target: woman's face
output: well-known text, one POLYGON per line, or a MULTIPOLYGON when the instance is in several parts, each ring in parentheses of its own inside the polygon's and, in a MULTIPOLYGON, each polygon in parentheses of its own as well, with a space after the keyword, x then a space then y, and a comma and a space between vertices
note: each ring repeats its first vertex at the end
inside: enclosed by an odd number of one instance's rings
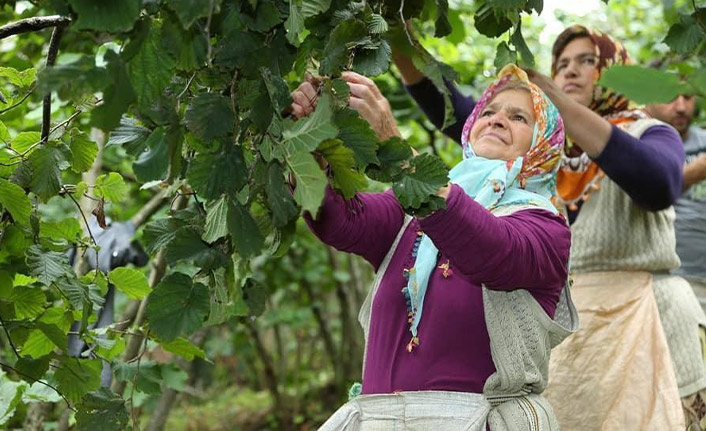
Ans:
POLYGON ((557 60, 556 67, 556 74, 554 77, 555 84, 565 93, 575 101, 584 106, 590 106, 593 99, 593 93, 595 84, 598 59, 595 53, 595 44, 587 37, 581 37, 571 41, 564 49, 557 60))
POLYGON ((525 154, 531 146, 535 121, 532 99, 529 91, 522 89, 508 89, 496 94, 482 111, 471 129, 469 139, 476 155, 482 157, 490 159, 515 160, 516 158, 525 154))

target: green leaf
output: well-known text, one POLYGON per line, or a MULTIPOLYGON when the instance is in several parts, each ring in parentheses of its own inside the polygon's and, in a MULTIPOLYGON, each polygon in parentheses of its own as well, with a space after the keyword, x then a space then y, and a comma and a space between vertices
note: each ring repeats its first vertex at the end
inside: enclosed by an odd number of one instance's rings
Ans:
POLYGON ((267 68, 262 68, 260 69, 262 80, 264 84, 271 101, 273 109, 278 112, 282 112, 286 108, 291 105, 292 101, 289 88, 283 78, 275 75, 267 68))
POLYGON ((196 20, 208 16, 212 2, 208 1, 178 0, 168 0, 167 3, 168 7, 176 13, 184 29, 189 29, 196 20))
POLYGON ((388 70, 392 55, 390 46, 386 40, 381 40, 378 48, 372 49, 358 49, 356 52, 353 63, 353 70, 361 74, 368 76, 376 76, 384 73, 388 70))
POLYGON ((516 63, 517 59, 517 53, 509 48, 508 44, 504 41, 497 45, 496 54, 494 62, 494 66, 499 70, 503 67, 508 64, 512 64, 516 63))
POLYGON ((118 125, 123 114, 135 99, 135 92, 132 85, 125 65, 120 56, 111 50, 107 50, 105 57, 107 64, 108 78, 110 83, 103 92, 103 103, 92 110, 91 115, 91 123, 92 125, 105 131, 110 131, 118 125))
POLYGON ((519 20, 515 31, 511 36, 510 40, 520 54, 522 59, 523 63, 529 67, 534 67, 535 64, 533 55, 526 43, 522 34, 521 29, 521 22, 519 20))
POLYGON ((20 405, 23 394, 29 386, 26 382, 17 382, 10 380, 4 372, 0 371, 0 425, 5 425, 13 416, 17 407, 20 405))
POLYGON ((200 139, 207 143, 215 138, 225 136, 232 131, 234 123, 234 115, 230 100, 223 96, 213 93, 201 93, 192 99, 187 108, 184 117, 186 123, 189 130, 200 139))
POLYGON ((288 157, 287 161, 291 173, 294 177, 296 182, 296 186, 294 194, 294 198, 304 211, 308 211, 312 214, 316 214, 323 200, 327 183, 326 177, 312 155, 307 152, 300 152, 288 157))
POLYGON ((211 243, 227 235, 228 233, 227 219, 228 207, 228 199, 226 195, 221 195, 219 199, 209 201, 205 208, 207 212, 205 230, 201 238, 206 242, 211 243))
POLYGON ((513 24, 504 14, 496 14, 495 10, 487 5, 485 5, 479 9, 474 18, 474 24, 476 29, 483 35, 493 38, 501 35, 511 28, 512 28, 513 24))
POLYGON ((167 246, 166 259, 171 264, 183 259, 193 259, 204 253, 206 253, 210 250, 207 244, 201 240, 200 233, 191 227, 182 227, 177 229, 173 237, 167 246))
POLYGON ((17 286, 13 288, 10 299, 14 306, 15 310, 15 315, 17 319, 33 319, 43 313, 47 299, 42 289, 25 286, 17 286))
POLYGON ((11 140, 11 136, 7 127, 4 123, 0 121, 0 143, 7 145, 9 144, 11 140))
POLYGON ((32 206, 29 198, 21 187, 7 180, 0 178, 0 203, 12 216, 15 222, 21 225, 28 225, 32 206))
POLYGON ((132 299, 140 300, 151 292, 146 276, 140 271, 135 269, 124 267, 120 267, 112 270, 109 274, 110 280, 115 287, 132 299))
POLYGON ((137 97, 138 104, 141 110, 146 110, 155 100, 159 98, 171 81, 175 65, 175 61, 161 45, 161 33, 159 28, 153 25, 149 32, 148 36, 135 56, 128 64, 128 72, 137 97))
POLYGON ((343 141, 344 145, 353 151, 356 164, 360 167, 364 167, 370 164, 375 164, 379 163, 376 153, 378 146, 378 139, 376 134, 370 127, 369 123, 360 117, 356 111, 347 108, 335 113, 334 122, 340 131, 337 138, 343 141))
POLYGON ((189 335, 202 326, 203 322, 209 311, 209 293, 207 287, 200 283, 193 283, 190 277, 181 273, 173 273, 164 278, 162 282, 158 285, 150 295, 146 311, 150 327, 160 339, 168 342, 172 341, 181 335, 189 335))
POLYGON ((33 68, 29 68, 25 70, 21 71, 11 67, 0 67, 0 77, 4 77, 8 79, 10 83, 20 88, 25 88, 31 86, 35 82, 36 78, 36 70, 33 68))
POLYGON ((272 213, 273 222, 276 227, 280 227, 285 225, 291 220, 297 216, 298 212, 291 193, 287 189, 284 179, 284 172, 282 167, 277 163, 270 163, 267 169, 267 180, 265 186, 268 206, 272 213))
POLYGON ((29 336, 22 346, 20 352, 23 357, 30 357, 36 359, 42 358, 52 352, 57 347, 49 337, 44 332, 39 329, 34 329, 29 332, 29 336))
POLYGON ((168 343, 162 342, 159 344, 163 350, 170 352, 184 358, 189 361, 193 360, 196 356, 203 359, 205 358, 205 352, 200 348, 191 343, 189 340, 179 337, 168 343))
POLYGON ((210 303, 210 310, 208 320, 203 324, 207 326, 220 324, 227 321, 234 316, 246 316, 248 312, 246 304, 242 300, 242 296, 238 285, 236 286, 232 264, 227 268, 219 268, 212 272, 212 276, 209 284, 212 286, 212 291, 210 303))
POLYGON ((77 30, 95 30, 116 33, 129 31, 133 26, 139 15, 140 11, 140 0, 124 0, 119 2, 86 0, 68 0, 72 8, 78 14, 78 18, 71 26, 77 30))
POLYGON ((208 48, 208 41, 207 36, 199 26, 193 26, 188 30, 184 31, 176 19, 165 19, 162 28, 162 45, 171 52, 172 56, 176 59, 176 66, 179 70, 190 71, 198 69, 205 64, 208 48))
POLYGON ((319 14, 328 11, 331 5, 331 0, 302 0, 302 13, 305 19, 319 14))
POLYGON ((120 202, 125 196, 127 192, 127 187, 121 175, 116 172, 111 172, 108 174, 104 174, 98 177, 95 183, 94 192, 97 197, 101 197, 112 202, 120 202))
POLYGON ((88 171, 92 165, 98 152, 98 147, 96 143, 91 140, 85 133, 74 129, 71 134, 70 148, 72 156, 71 167, 74 172, 80 173, 88 171))
POLYGON ((77 431, 121 431, 126 429, 129 419, 125 404, 125 400, 112 392, 107 388, 103 387, 98 390, 84 395, 76 413, 76 423, 77 431))
POLYGON ((243 288, 243 297, 249 309, 249 314, 252 316, 260 316, 264 313, 267 295, 265 287, 257 283, 250 277, 243 288))
POLYGON ((47 144, 32 152, 28 159, 28 163, 30 167, 32 174, 29 185, 31 191, 33 191, 41 200, 45 202, 58 193, 61 187, 61 170, 67 168, 68 165, 61 150, 55 146, 47 144))
POLYGON ((18 153, 24 153, 28 151, 31 147, 35 145, 39 142, 41 138, 41 134, 38 132, 21 132, 15 136, 10 143, 10 147, 18 153))
POLYGON ((200 196, 206 199, 217 199, 222 193, 237 193, 247 182, 248 173, 243 156, 242 151, 240 147, 232 147, 228 151, 218 154, 200 154, 191 161, 187 174, 187 179, 189 183, 200 196))
POLYGON ((230 202, 227 217, 228 229, 231 235, 235 249, 239 255, 246 258, 257 254, 262 248, 264 244, 264 239, 257 224, 248 210, 241 205, 235 202, 230 202))
POLYGON ((150 135, 151 131, 144 127, 140 126, 137 120, 129 117, 123 117, 120 121, 120 126, 110 132, 108 141, 106 145, 122 145, 125 149, 127 153, 133 156, 137 156, 143 151, 147 144, 147 139, 150 135))
POLYGON ((385 18, 381 15, 373 13, 370 17, 366 22, 369 32, 373 34, 382 34, 387 33, 389 27, 385 18))
POLYGON ((293 153, 314 151, 323 140, 333 138, 338 134, 338 130, 332 122, 331 96, 327 93, 323 93, 317 103, 317 108, 311 116, 301 119, 287 127, 283 132, 283 139, 282 144, 286 147, 288 152, 293 153))
POLYGON ((448 183, 448 169, 441 159, 435 156, 428 154, 422 154, 411 159, 410 164, 401 180, 393 184, 393 190, 403 208, 418 208, 429 201, 431 197, 436 195, 437 191, 448 183))
POLYGON ((26 404, 40 402, 45 402, 54 403, 61 402, 63 399, 54 389, 50 388, 39 382, 33 382, 25 392, 22 397, 22 402, 26 404))
POLYGON ((353 197, 357 191, 364 189, 367 185, 367 181, 364 175, 355 169, 355 165, 354 154, 352 150, 344 146, 342 141, 336 139, 332 139, 323 142, 318 149, 322 156, 328 161, 333 173, 333 183, 336 188, 341 191, 344 197, 349 199, 353 197))
POLYGON ((143 238, 146 251, 151 254, 155 254, 158 252, 170 242, 174 239, 178 226, 174 219, 168 218, 163 218, 151 222, 146 225, 143 232, 143 238))
POLYGON ((161 390, 162 378, 159 366, 153 362, 149 361, 144 361, 140 364, 132 363, 118 363, 114 369, 114 374, 118 380, 128 382, 134 382, 136 389, 146 394, 158 394, 161 390))
POLYGON ((60 365, 54 375, 59 391, 70 400, 78 403, 84 395, 100 388, 101 378, 102 363, 100 359, 80 359, 64 357, 60 359, 60 365))
POLYGON ((147 151, 142 151, 137 159, 132 165, 135 175, 139 181, 145 182, 164 179, 169 167, 168 148, 165 137, 165 127, 157 127, 143 143, 143 148, 146 147, 147 151))
POLYGON ((49 364, 51 359, 48 355, 39 359, 32 359, 28 357, 22 357, 17 360, 14 367, 19 371, 20 377, 31 383, 42 378, 49 368, 49 364))
POLYGON ((304 17, 301 8, 301 4, 296 0, 290 0, 289 4, 290 10, 289 16, 285 22, 284 25, 287 32, 287 40, 292 44, 298 46, 299 34, 305 30, 304 17))
POLYGON ((706 37, 703 30, 693 16, 682 15, 679 22, 673 25, 670 28, 663 42, 667 44, 674 52, 681 54, 692 54, 706 37))
POLYGON ((49 285, 55 281, 60 277, 64 275, 71 274, 71 268, 68 263, 68 258, 65 253, 43 250, 39 245, 32 245, 26 251, 26 263, 31 275, 36 277, 42 284, 49 285))
POLYGON ((641 104, 658 103, 668 103, 681 94, 688 92, 686 85, 682 83, 678 75, 660 70, 633 65, 616 65, 604 71, 599 81, 600 85, 611 88, 637 103, 641 104))
POLYGON ((68 100, 91 94, 105 88, 110 82, 110 77, 106 69, 95 65, 95 60, 92 56, 82 55, 76 61, 66 64, 50 66, 43 69, 39 72, 37 84, 37 88, 38 92, 45 94, 55 90, 61 99, 68 100))
POLYGON ((70 242, 74 242, 82 235, 82 229, 79 222, 76 218, 71 217, 55 222, 40 220, 40 237, 50 238, 56 240, 65 240, 70 242))
POLYGON ((377 156, 379 160, 379 167, 369 165, 366 169, 366 174, 371 178, 377 181, 386 182, 393 182, 402 172, 402 163, 406 161, 412 157, 412 151, 410 147, 404 140, 395 137, 381 143, 378 150, 377 156))
POLYGON ((321 75, 335 76, 339 74, 342 70, 346 69, 349 61, 349 48, 367 36, 367 28, 364 22, 354 19, 349 19, 338 24, 331 33, 325 46, 320 61, 320 67, 319 71, 321 75))

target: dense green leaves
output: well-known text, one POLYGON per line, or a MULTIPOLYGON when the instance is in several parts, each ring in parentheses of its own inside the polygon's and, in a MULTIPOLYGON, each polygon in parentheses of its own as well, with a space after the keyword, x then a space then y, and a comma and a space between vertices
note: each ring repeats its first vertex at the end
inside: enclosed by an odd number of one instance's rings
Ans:
POLYGON ((32 173, 32 177, 29 185, 31 190, 44 201, 46 201, 59 192, 61 185, 61 170, 68 168, 68 163, 63 152, 57 146, 51 145, 45 145, 40 148, 32 152, 27 161, 32 173))
POLYGON ((448 181, 448 169, 441 160, 430 155, 424 154, 411 159, 409 167, 406 168, 404 177, 400 181, 393 183, 393 189, 401 205, 408 209, 413 209, 420 208, 425 202, 429 200, 429 196, 435 195, 438 189, 446 185, 448 181))
POLYGON ((246 184, 248 172, 243 158, 242 151, 239 147, 234 147, 222 153, 218 154, 203 154, 198 156, 190 162, 187 178, 190 184, 199 195, 207 199, 215 199, 224 193, 236 193, 246 184))
POLYGON ((361 41, 367 35, 367 29, 365 23, 356 19, 348 19, 338 24, 331 34, 324 49, 321 60, 320 73, 323 75, 337 75, 347 66, 349 59, 349 49, 357 42, 361 41))
POLYGON ((167 3, 168 7, 172 9, 177 15, 184 29, 188 29, 197 19, 208 16, 212 2, 206 1, 180 0, 169 0, 167 3))
POLYGON ((664 39, 664 43, 668 44, 673 51, 683 54, 690 54, 701 44, 705 37, 704 31, 694 16, 689 16, 683 15, 678 23, 672 26, 664 39))
POLYGON ((131 299, 141 299, 151 292, 147 279, 141 271, 134 269, 124 267, 120 267, 113 270, 108 274, 111 282, 116 288, 124 293, 131 299))
POLYGON ((48 285, 52 283, 62 276, 67 274, 70 270, 67 257, 64 253, 51 251, 46 250, 37 245, 33 245, 26 250, 26 263, 31 275, 35 277, 43 284, 48 285))
POLYGON ((169 52, 162 47, 161 43, 160 28, 153 26, 149 29, 149 34, 142 44, 141 48, 129 64, 128 69, 130 80, 135 91, 138 103, 141 109, 146 109, 157 100, 170 82, 173 75, 173 70, 175 62, 169 52))
POLYGON ((119 202, 125 195, 127 191, 126 185, 121 175, 115 172, 110 172, 112 173, 102 175, 97 178, 94 189, 96 196, 101 197, 114 202, 119 202))
POLYGON ((77 427, 78 431, 92 431, 96 430, 107 431, 120 431, 124 430, 128 422, 128 415, 125 405, 125 400, 113 393, 108 388, 103 388, 86 394, 78 405, 78 410, 76 415, 77 427))
POLYGON ((247 258, 254 255, 261 250, 264 243, 264 239, 254 219, 247 209, 235 202, 231 202, 228 209, 227 220, 228 230, 230 231, 236 251, 242 256, 247 258))
POLYGON ((232 131, 234 120, 234 114, 231 107, 231 102, 228 98, 212 93, 201 93, 191 101, 187 108, 185 115, 185 121, 190 131, 205 142, 209 142, 215 138, 223 136, 232 131))
POLYGON ((190 334, 201 326, 209 310, 209 296, 207 287, 200 283, 193 283, 190 277, 181 273, 174 273, 166 277, 154 290, 150 295, 147 310, 150 327, 160 339, 167 341, 174 341, 178 336, 190 334))
POLYGON ((75 358, 62 358, 59 366, 54 375, 58 387, 62 394, 72 401, 79 402, 86 393, 100 388, 100 374, 102 367, 102 362, 98 359, 84 359, 80 360, 75 358))
POLYGON ((90 0, 69 0, 70 5, 78 15, 78 19, 74 25, 79 29, 94 30, 112 32, 121 32, 130 30, 139 15, 140 9, 140 0, 126 0, 119 2, 97 2, 90 0))

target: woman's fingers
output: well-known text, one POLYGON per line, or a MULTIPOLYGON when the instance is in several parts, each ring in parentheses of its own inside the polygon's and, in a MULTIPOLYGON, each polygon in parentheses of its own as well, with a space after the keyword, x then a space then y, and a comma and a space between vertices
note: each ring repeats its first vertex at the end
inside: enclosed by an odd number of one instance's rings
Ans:
POLYGON ((373 97, 377 99, 382 97, 382 95, 375 83, 371 79, 359 74, 354 72, 346 71, 341 74, 342 79, 350 84, 354 84, 361 85, 367 88, 373 97))
POLYGON ((373 113, 373 109, 368 102, 364 99, 352 96, 349 100, 349 106, 353 109, 357 111, 362 117, 372 125, 372 120, 375 115, 373 113))
POLYGON ((307 98, 312 106, 315 106, 315 103, 318 96, 318 93, 316 89, 312 84, 308 82, 304 82, 299 86, 298 90, 304 93, 307 98))

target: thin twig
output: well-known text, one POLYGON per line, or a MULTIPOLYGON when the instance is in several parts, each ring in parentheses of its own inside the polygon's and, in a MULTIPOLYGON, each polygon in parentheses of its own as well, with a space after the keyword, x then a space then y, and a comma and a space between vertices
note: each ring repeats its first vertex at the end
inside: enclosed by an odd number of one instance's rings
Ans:
POLYGON ((136 228, 140 226, 146 222, 153 215, 163 207, 166 202, 166 194, 164 190, 160 191, 147 202, 130 220, 136 228))
POLYGON ((17 34, 41 30, 45 28, 69 24, 72 20, 68 17, 55 15, 53 16, 35 17, 23 19, 0 27, 0 39, 17 34))
POLYGON ((133 383, 131 389, 131 393, 130 397, 131 403, 131 414, 133 422, 133 430, 139 431, 139 424, 138 420, 137 413, 134 406, 134 393, 136 385, 140 370, 142 356, 143 356, 147 349, 147 344, 150 330, 148 330, 144 336, 144 343, 142 351, 136 358, 137 362, 137 367, 135 375, 133 379, 133 383))
POLYGON ((8 339, 10 345, 17 358, 21 358, 14 344, 4 321, 1 315, 0 316, 0 324, 2 324, 3 329, 8 339))
POLYGON ((405 0, 401 0, 400 5, 399 11, 399 15, 401 20, 401 23, 409 41, 412 46, 414 46, 414 42, 405 22, 404 12, 403 12, 405 4, 405 0))
POLYGON ((40 379, 36 379, 32 376, 26 374, 11 366, 4 363, 0 362, 0 366, 4 368, 8 369, 26 378, 31 379, 32 383, 39 383, 54 390, 57 394, 63 398, 66 403, 68 408, 76 413, 77 410, 72 407, 68 399, 54 386, 40 379))
POLYGON ((196 75, 196 73, 194 73, 189 79, 185 87, 180 93, 177 97, 177 99, 181 99, 181 98, 188 90, 190 86, 196 75))
POLYGON ((4 114, 6 112, 11 110, 20 105, 24 103, 28 97, 32 94, 36 87, 36 85, 33 85, 31 89, 23 96, 21 100, 9 107, 4 109, 0 110, 0 115, 4 114))
MULTIPOLYGON (((47 54, 46 67, 52 67, 55 63, 61 39, 67 24, 62 24, 55 27, 52 33, 47 54)), ((43 105, 43 115, 41 141, 45 144, 48 140, 51 123, 51 92, 50 92, 44 96, 43 105)))
MULTIPOLYGON (((92 232, 88 221, 78 201, 73 197, 71 193, 68 193, 64 187, 62 187, 66 193, 67 196, 73 201, 77 208, 81 216, 84 221, 87 231, 94 245, 95 252, 96 256, 96 264, 97 266, 99 261, 98 256, 99 252, 97 247, 97 243, 94 236, 92 232)), ((96 268, 96 272, 100 269, 96 268)))
POLYGON ((207 52, 206 59, 207 67, 211 67, 212 63, 211 56, 212 58, 212 51, 210 29, 212 18, 214 6, 214 0, 210 0, 209 9, 209 13, 207 19, 206 25, 207 47, 207 52))
MULTIPOLYGON (((66 125, 83 112, 84 111, 78 110, 72 114, 69 118, 58 124, 49 131, 49 136, 61 127, 66 125)), ((22 153, 18 153, 13 150, 16 154, 16 155, 10 158, 20 158, 24 159, 24 157, 28 154, 35 148, 43 142, 40 138, 40 141, 35 142, 30 146, 22 153)))

